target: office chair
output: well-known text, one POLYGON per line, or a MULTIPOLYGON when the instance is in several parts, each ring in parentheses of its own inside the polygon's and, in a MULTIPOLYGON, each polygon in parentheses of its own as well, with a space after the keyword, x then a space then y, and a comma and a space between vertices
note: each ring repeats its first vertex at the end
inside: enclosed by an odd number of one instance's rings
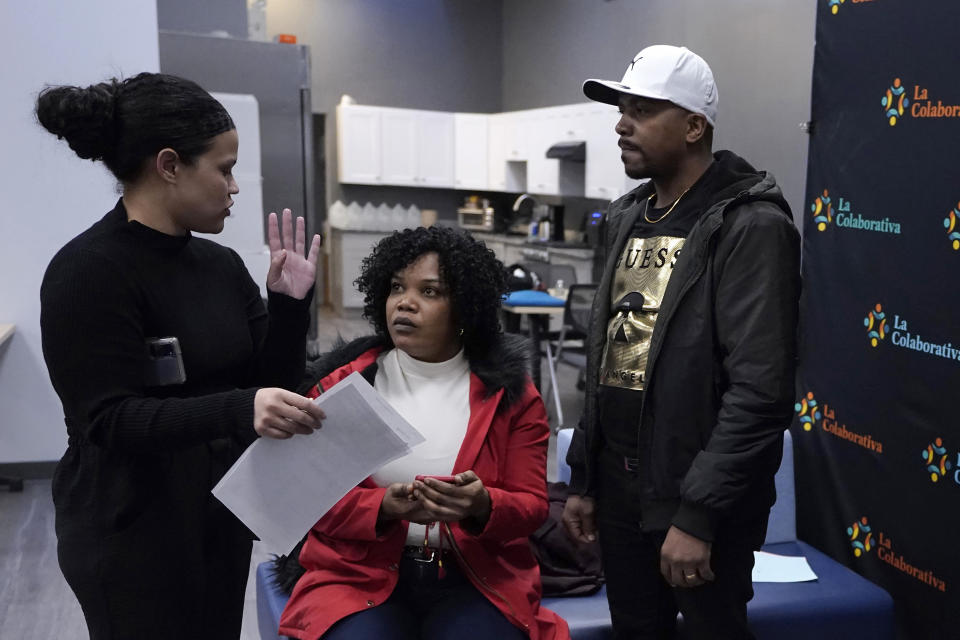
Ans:
MULTIPOLYGON (((562 327, 556 335, 548 335, 546 342, 548 357, 548 364, 552 364, 551 360, 565 363, 578 369, 577 390, 583 390, 585 385, 586 351, 584 341, 587 335, 591 311, 598 284, 571 284, 564 308, 562 327), (579 341, 579 344, 567 344, 573 341, 579 341)), ((558 398, 554 398, 558 414, 558 431, 563 425, 563 417, 558 398)), ((550 392, 559 393, 554 383, 544 394, 545 403, 549 401, 550 392)), ((555 377, 555 372, 551 368, 551 375, 555 377)))

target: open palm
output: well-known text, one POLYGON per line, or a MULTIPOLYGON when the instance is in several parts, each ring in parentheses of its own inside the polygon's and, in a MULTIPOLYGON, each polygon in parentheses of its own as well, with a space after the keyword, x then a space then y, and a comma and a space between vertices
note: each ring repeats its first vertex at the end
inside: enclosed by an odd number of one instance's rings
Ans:
POLYGON ((268 239, 271 257, 267 278, 267 288, 273 292, 287 295, 296 299, 303 299, 314 284, 316 276, 316 264, 321 244, 321 237, 315 233, 312 239, 308 254, 304 256, 306 231, 304 217, 297 217, 295 236, 291 210, 286 208, 282 210, 282 233, 276 212, 270 212, 268 219, 268 239))

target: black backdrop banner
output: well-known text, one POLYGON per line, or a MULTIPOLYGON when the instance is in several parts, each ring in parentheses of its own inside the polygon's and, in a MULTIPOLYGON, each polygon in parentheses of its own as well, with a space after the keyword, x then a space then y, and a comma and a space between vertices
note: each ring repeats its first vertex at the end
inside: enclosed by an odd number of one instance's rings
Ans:
POLYGON ((960 394, 960 4, 957 0, 819 0, 812 98, 813 122, 804 213, 802 332, 796 420, 792 428, 797 451, 799 536, 888 590, 896 601, 898 634, 902 638, 960 638, 960 419, 954 406, 960 394))

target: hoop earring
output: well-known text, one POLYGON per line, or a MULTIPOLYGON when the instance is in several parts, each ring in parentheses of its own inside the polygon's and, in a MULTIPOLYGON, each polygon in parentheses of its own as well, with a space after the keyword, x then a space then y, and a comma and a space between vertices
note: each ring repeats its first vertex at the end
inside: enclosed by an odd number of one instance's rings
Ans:
POLYGON ((464 333, 464 329, 462 328, 460 328, 458 334, 461 338, 462 337, 464 333))

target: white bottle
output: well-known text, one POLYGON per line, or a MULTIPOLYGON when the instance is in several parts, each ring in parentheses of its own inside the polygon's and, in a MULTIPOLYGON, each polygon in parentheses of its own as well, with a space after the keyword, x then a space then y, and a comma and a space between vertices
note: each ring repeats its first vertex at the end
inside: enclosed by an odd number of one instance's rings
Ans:
POLYGON ((347 208, 347 219, 346 228, 352 230, 361 230, 363 221, 362 218, 362 208, 356 201, 351 201, 347 208))
POLYGON ((539 240, 546 241, 550 239, 551 229, 551 222, 547 219, 545 219, 540 222, 539 229, 539 240))
POLYGON ((390 231, 395 228, 392 223, 391 210, 389 206, 385 203, 381 203, 376 210, 377 231, 390 231))
POLYGON ((390 210, 391 225, 392 229, 399 230, 405 228, 407 219, 407 211, 402 205, 397 204, 390 210))
POLYGON ((377 230, 377 224, 376 207, 369 201, 364 204, 361 217, 362 223, 362 229, 368 231, 373 231, 377 230))
POLYGON ((348 228, 348 223, 349 219, 346 207, 339 199, 330 206, 328 213, 328 221, 331 227, 331 228, 342 229, 348 228))
POLYGON ((561 279, 557 279, 555 286, 555 291, 554 296, 559 298, 566 299, 567 295, 567 290, 564 281, 561 279))
POLYGON ((421 225, 421 211, 414 203, 408 208, 405 226, 412 229, 421 225))

